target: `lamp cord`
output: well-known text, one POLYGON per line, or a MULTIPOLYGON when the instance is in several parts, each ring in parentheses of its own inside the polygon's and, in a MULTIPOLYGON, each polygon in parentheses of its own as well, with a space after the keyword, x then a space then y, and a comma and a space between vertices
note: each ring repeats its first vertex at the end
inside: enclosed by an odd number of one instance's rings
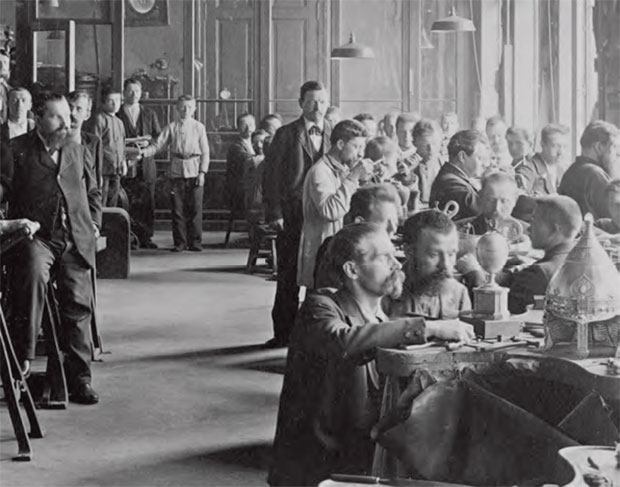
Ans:
MULTIPOLYGON (((477 44, 475 32, 472 32, 473 39, 474 55, 474 59, 477 78, 478 83, 478 87, 481 95, 481 76, 478 57, 477 48, 477 44)), ((473 0, 469 0, 470 16, 473 21, 473 0)))
POLYGON ((551 104, 552 110, 553 122, 557 122, 555 91, 554 80, 553 54, 552 37, 551 26, 551 1, 547 0, 547 10, 548 40, 549 62, 550 87, 551 95, 551 104))

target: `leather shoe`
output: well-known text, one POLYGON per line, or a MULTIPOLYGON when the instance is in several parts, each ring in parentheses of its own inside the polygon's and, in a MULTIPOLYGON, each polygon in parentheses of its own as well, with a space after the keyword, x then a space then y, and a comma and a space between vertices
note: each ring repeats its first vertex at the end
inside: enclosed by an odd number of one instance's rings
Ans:
POLYGON ((70 396, 70 400, 73 402, 86 405, 91 405, 95 404, 99 402, 99 397, 90 384, 86 383, 79 384, 70 396))
POLYGON ((181 252, 185 250, 187 248, 183 245, 177 245, 179 246, 175 246, 169 250, 172 252, 181 252))
POLYGON ((199 245, 193 245, 189 247, 188 250, 196 252, 201 252, 203 250, 201 246, 199 245))
POLYGON ((31 364, 30 360, 24 360, 21 365, 20 367, 23 379, 28 379, 30 375, 31 371, 31 364))
POLYGON ((141 246, 142 248, 149 249, 157 249, 158 247, 158 245, 154 242, 152 240, 148 240, 148 241, 142 243, 141 246))

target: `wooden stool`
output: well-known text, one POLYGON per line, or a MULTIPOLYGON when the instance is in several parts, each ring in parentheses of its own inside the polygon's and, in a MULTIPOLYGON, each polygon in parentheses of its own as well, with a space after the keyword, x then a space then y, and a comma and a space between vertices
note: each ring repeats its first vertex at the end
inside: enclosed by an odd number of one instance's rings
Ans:
POLYGON ((277 250, 276 246, 277 234, 263 225, 259 225, 255 227, 251 240, 249 253, 246 267, 246 271, 251 274, 253 273, 255 268, 257 259, 260 257, 270 258, 272 263, 272 278, 277 279, 277 250))

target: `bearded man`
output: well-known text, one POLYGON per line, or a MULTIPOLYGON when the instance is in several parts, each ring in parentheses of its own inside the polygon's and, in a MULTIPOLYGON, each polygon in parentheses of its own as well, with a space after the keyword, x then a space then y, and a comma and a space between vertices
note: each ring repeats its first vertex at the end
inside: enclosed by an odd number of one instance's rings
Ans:
POLYGON ((17 356, 24 374, 28 375, 43 314, 45 296, 53 267, 57 285, 61 320, 61 343, 71 400, 83 404, 95 404, 100 399, 91 386, 91 370, 90 327, 92 312, 92 292, 91 271, 95 263, 95 237, 101 222, 101 192, 96 182, 91 153, 87 147, 66 139, 71 125, 69 104, 63 95, 45 92, 36 97, 33 109, 36 117, 36 130, 13 139, 11 146, 12 154, 2 160, 3 170, 2 186, 9 203, 9 218, 26 218, 41 225, 34 238, 24 240, 14 248, 6 259, 10 266, 11 305, 13 313, 12 336, 17 356))
POLYGON ((458 236, 456 226, 449 216, 437 210, 429 210, 415 214, 405 222, 403 235, 406 260, 404 267, 406 277, 401 296, 397 298, 386 297, 383 302, 383 310, 391 317, 403 316, 410 313, 429 318, 443 320, 456 319, 461 311, 471 310, 471 301, 466 287, 453 277, 458 248, 458 236))
POLYGON ((472 326, 456 321, 439 323, 416 317, 405 317, 393 320, 387 318, 380 308, 381 299, 402 279, 401 266, 395 256, 395 250, 386 231, 377 225, 363 222, 346 226, 333 237, 326 256, 331 271, 338 275, 339 285, 337 289, 321 289, 309 295, 299 310, 297 321, 292 331, 279 409, 272 467, 268 479, 270 485, 315 485, 333 473, 370 474, 373 448, 370 431, 378 418, 380 403, 380 377, 374 365, 374 355, 377 347, 393 347, 403 344, 423 343, 430 336, 448 340, 470 340, 473 336, 472 326))

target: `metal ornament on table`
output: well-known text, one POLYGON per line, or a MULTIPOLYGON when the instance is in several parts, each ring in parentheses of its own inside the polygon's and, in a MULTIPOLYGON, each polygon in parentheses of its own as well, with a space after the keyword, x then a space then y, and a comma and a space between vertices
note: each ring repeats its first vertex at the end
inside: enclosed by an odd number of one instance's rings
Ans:
POLYGON ((481 236, 476 246, 476 257, 481 266, 487 273, 487 282, 481 287, 474 289, 474 313, 482 317, 486 317, 490 319, 499 320, 508 318, 509 314, 507 304, 508 289, 498 285, 495 280, 495 276, 504 266, 508 258, 509 252, 509 244, 505 237, 500 233, 496 231, 492 231, 481 236))
MULTIPOLYGON (((616 317, 620 314, 620 277, 614 265, 594 234, 592 216, 588 213, 584 218, 585 228, 582 236, 568 255, 563 265, 559 268, 551 279, 547 289, 545 305, 545 350, 549 350, 560 343, 569 343, 574 344, 576 335, 576 354, 578 358, 587 358, 590 353, 590 327, 594 331, 600 331, 601 344, 616 347, 617 352, 620 323, 616 317), (612 320, 606 323, 597 323, 605 320, 612 320)), ((596 347, 597 343, 593 335, 591 344, 596 347)))

